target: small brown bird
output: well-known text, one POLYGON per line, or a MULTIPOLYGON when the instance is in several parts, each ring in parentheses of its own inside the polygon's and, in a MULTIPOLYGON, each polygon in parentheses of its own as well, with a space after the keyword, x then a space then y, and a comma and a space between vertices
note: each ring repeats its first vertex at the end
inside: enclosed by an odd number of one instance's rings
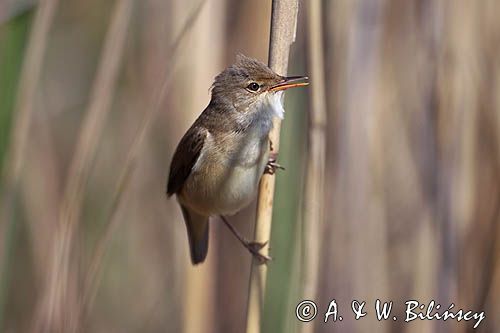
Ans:
POLYGON ((219 215, 231 231, 254 256, 262 262, 270 259, 258 252, 266 244, 246 241, 228 222, 224 216, 234 214, 246 206, 255 198, 260 178, 266 169, 272 174, 278 166, 273 159, 269 159, 270 153, 269 133, 272 127, 273 117, 283 118, 282 92, 289 88, 307 85, 307 77, 284 77, 277 74, 261 62, 239 54, 237 62, 217 75, 211 89, 211 98, 210 103, 184 135, 177 147, 171 163, 167 189, 167 197, 176 194, 183 214, 187 229, 192 263, 197 264, 203 262, 208 252, 209 217, 219 215))

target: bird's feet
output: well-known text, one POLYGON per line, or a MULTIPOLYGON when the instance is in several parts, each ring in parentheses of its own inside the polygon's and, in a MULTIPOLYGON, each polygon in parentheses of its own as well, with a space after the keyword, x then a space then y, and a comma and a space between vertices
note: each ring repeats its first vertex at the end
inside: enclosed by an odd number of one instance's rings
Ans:
POLYGON ((285 170, 286 169, 275 161, 277 160, 273 157, 270 157, 268 162, 266 165, 264 172, 266 174, 274 175, 275 174, 277 169, 285 170))
POLYGON ((259 252, 263 247, 267 245, 268 242, 262 242, 264 243, 253 241, 251 242, 246 242, 245 246, 256 260, 260 264, 265 264, 272 259, 271 257, 263 254, 259 252))
POLYGON ((275 174, 277 169, 285 170, 285 168, 279 164, 277 162, 277 153, 275 153, 271 151, 269 155, 269 159, 266 165, 264 172, 266 174, 274 175, 275 174))
POLYGON ((231 232, 240 242, 252 255, 256 259, 259 264, 265 264, 272 258, 259 252, 263 247, 267 245, 268 242, 262 242, 264 243, 253 241, 249 241, 244 238, 229 222, 223 215, 220 215, 221 219, 231 232))

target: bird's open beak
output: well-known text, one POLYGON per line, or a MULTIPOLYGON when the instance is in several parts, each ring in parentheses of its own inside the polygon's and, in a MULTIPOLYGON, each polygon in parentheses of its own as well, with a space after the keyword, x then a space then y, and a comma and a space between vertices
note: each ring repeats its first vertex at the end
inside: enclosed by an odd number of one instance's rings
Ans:
POLYGON ((277 84, 273 86, 271 86, 269 90, 274 92, 276 91, 285 90, 290 88, 306 86, 310 83, 306 82, 301 82, 303 81, 307 81, 309 77, 305 76, 295 76, 291 77, 288 77, 284 78, 284 80, 277 84))

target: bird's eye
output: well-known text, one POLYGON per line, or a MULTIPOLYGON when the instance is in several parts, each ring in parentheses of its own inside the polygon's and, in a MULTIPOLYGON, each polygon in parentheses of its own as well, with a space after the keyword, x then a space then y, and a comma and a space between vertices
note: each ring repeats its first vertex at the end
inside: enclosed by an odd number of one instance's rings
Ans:
POLYGON ((260 85, 258 83, 254 82, 250 83, 247 87, 248 90, 256 92, 257 91, 260 89, 260 85))

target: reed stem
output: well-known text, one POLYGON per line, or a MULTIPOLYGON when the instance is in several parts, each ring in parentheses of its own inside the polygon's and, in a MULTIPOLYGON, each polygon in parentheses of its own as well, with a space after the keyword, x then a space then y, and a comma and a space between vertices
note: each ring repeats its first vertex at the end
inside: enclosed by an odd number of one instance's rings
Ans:
MULTIPOLYGON (((298 0, 273 0, 271 18, 271 26, 269 56, 269 67, 279 74, 284 75, 287 73, 290 47, 295 40, 298 11, 298 0)), ((265 294, 265 289, 267 273, 267 266, 264 264, 261 265, 253 258, 249 287, 247 311, 247 318, 246 333, 260 332, 265 294)), ((254 237, 254 240, 258 242, 266 242, 270 240, 275 180, 274 175, 265 174, 260 181, 259 190, 254 237)), ((273 129, 270 134, 270 139, 273 146, 273 151, 278 155, 279 149, 279 138, 281 121, 275 118, 273 129)), ((267 255, 269 247, 267 246, 260 250, 262 254, 267 255)))

